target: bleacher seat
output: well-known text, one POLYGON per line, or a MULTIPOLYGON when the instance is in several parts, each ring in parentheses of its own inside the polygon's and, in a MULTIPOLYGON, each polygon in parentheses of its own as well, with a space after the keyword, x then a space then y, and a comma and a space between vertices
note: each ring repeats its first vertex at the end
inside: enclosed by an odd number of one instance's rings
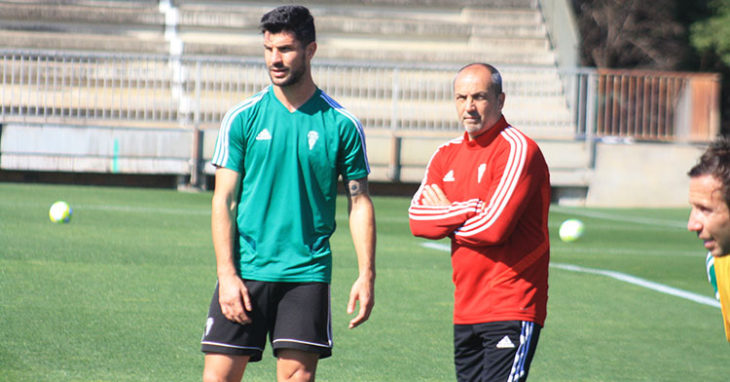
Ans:
MULTIPOLYGON (((535 138, 573 138, 574 127, 552 47, 536 0, 301 0, 311 9, 317 24, 318 50, 314 60, 315 81, 361 119, 373 138, 392 135, 394 123, 408 136, 456 135, 460 132, 449 93, 455 70, 463 64, 476 61, 494 64, 502 71, 507 99, 504 112, 509 121, 535 138), (400 85, 397 96, 399 121, 393 122, 392 79, 382 71, 343 71, 333 78, 319 71, 318 62, 397 68, 400 85), (362 98, 363 93, 382 95, 375 100, 362 98)), ((262 14, 277 5, 291 3, 285 0, 264 2, 174 0, 177 24, 171 27, 166 7, 153 0, 110 1, 96 0, 31 1, 0 1, 0 48, 119 53, 149 53, 161 56, 171 52, 170 29, 182 44, 182 57, 246 57, 261 58, 263 49, 258 23, 262 14)), ((265 72, 257 70, 246 74, 246 90, 228 83, 240 67, 227 62, 216 66, 215 71, 194 73, 201 78, 200 107, 208 121, 219 121, 227 107, 266 85, 268 81, 265 72)), ((94 108, 77 114, 108 115, 103 103, 114 96, 94 95, 94 108)), ((188 75, 194 71, 183 63, 167 66, 163 59, 155 65, 154 71, 187 70, 188 75)), ((117 115, 147 115, 143 108, 151 101, 138 96, 138 105, 117 115)), ((155 88, 151 97, 158 102, 177 102, 159 88, 155 88)), ((173 87, 175 74, 163 74, 150 80, 173 87)), ((99 74, 89 71, 88 75, 99 81, 99 74)))
MULTIPOLYGON (((568 136, 572 134, 571 120, 555 64, 556 58, 549 41, 541 15, 533 0, 307 0, 300 2, 310 7, 318 25, 318 51, 315 59, 362 63, 397 64, 402 77, 412 76, 417 87, 418 80, 448 81, 452 79, 424 78, 419 70, 409 71, 409 65, 443 65, 454 68, 469 62, 478 61, 492 63, 504 72, 508 101, 506 111, 531 111, 514 119, 529 130, 568 136)), ((165 13, 155 0, 114 1, 102 0, 66 0, 56 2, 40 1, 0 2, 0 47, 84 51, 129 52, 166 54, 171 49, 165 38, 165 13)), ((274 1, 266 4, 236 1, 211 1, 177 0, 179 18, 176 32, 183 44, 183 53, 187 55, 238 56, 260 57, 262 52, 258 23, 262 14, 276 5, 288 1, 274 1)), ((416 116, 434 118, 434 112, 424 113, 419 111, 450 110, 437 118, 437 125, 454 125, 450 107, 421 102, 408 108, 414 119, 410 125, 423 126, 416 116)), ((384 121, 380 116, 361 114, 363 119, 384 121)), ((363 108, 363 113, 376 113, 375 108, 363 108)), ((349 105, 358 105, 356 99, 349 105)))
POLYGON ((158 9, 157 1, 147 0, 115 1, 76 1, 72 0, 55 2, 30 0, 19 2, 0 2, 0 47, 8 48, 122 52, 166 53, 168 49, 163 35, 165 19, 158 9))

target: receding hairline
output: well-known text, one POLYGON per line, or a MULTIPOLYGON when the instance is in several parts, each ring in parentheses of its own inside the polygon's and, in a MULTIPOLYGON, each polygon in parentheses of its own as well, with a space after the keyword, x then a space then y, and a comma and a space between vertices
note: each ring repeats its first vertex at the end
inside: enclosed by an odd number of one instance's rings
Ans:
POLYGON ((452 84, 452 88, 455 88, 456 81, 462 73, 475 67, 485 69, 490 75, 490 87, 494 89, 496 94, 498 95, 503 93, 503 87, 501 73, 493 66, 489 64, 480 62, 474 62, 463 66, 458 70, 452 84))
POLYGON ((457 71, 457 75, 467 69, 474 67, 481 67, 489 71, 491 74, 498 73, 498 70, 493 66, 489 64, 485 63, 477 62, 473 62, 475 63, 470 63, 463 66, 457 71))

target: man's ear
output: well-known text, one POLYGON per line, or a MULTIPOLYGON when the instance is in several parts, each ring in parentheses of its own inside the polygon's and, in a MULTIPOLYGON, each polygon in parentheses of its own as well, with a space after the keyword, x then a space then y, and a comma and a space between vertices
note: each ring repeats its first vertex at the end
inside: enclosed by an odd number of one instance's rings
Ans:
POLYGON ((501 111, 504 105, 504 104, 506 97, 505 93, 503 92, 498 96, 499 110, 501 111))
POLYGON ((307 46, 305 49, 306 57, 310 60, 312 59, 317 49, 317 45, 316 41, 314 41, 307 45, 307 46))

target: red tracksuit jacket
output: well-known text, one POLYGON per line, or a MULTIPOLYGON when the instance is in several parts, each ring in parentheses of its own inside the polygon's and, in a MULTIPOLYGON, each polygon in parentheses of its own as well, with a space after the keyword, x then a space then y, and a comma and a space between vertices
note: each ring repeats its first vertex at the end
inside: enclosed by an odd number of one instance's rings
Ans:
POLYGON ((469 324, 513 320, 531 321, 543 326, 546 314, 549 256, 548 214, 550 199, 550 184, 548 167, 536 143, 502 119, 472 142, 466 134, 439 147, 428 164, 426 175, 409 208, 410 227, 413 235, 430 239, 451 238, 453 277, 455 289, 454 324, 469 324), (452 202, 450 206, 423 206, 421 193, 424 185, 437 184, 452 202))

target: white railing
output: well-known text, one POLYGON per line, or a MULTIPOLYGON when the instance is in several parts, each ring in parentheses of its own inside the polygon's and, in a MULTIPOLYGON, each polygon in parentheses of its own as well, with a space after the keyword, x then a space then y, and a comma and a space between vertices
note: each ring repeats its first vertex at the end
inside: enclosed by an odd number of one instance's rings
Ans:
MULTIPOLYGON (((176 56, 0 50, 0 121, 44 123, 48 122, 78 125, 167 126, 201 128, 216 127, 228 108, 268 85, 269 79, 261 59, 211 57, 182 57, 176 56)), ((579 138, 597 136, 628 136, 651 140, 711 140, 719 128, 719 77, 715 75, 629 71, 597 71, 593 69, 558 69, 554 67, 510 67, 500 67, 508 100, 504 111, 514 125, 527 129, 538 138, 579 138)), ((324 62, 314 60, 313 71, 318 85, 356 115, 367 129, 387 130, 393 135, 430 132, 459 132, 451 92, 452 83, 457 67, 324 62)))
MULTIPOLYGON (((227 109, 268 85, 269 79, 262 60, 253 58, 200 57, 176 56, 0 50, 0 118, 5 121, 52 122, 61 121, 80 125, 114 123, 138 125, 171 125, 194 126, 202 128, 217 126, 227 109)), ((452 82, 458 66, 397 65, 314 61, 313 73, 318 85, 356 115, 366 128, 396 131, 458 131, 451 92, 452 82)), ((505 80, 505 88, 515 109, 534 109, 548 97, 558 99, 557 104, 565 104, 556 69, 552 67, 501 68, 505 80)), ((568 121, 556 121, 543 112, 517 119, 520 126, 551 126, 568 121)))

